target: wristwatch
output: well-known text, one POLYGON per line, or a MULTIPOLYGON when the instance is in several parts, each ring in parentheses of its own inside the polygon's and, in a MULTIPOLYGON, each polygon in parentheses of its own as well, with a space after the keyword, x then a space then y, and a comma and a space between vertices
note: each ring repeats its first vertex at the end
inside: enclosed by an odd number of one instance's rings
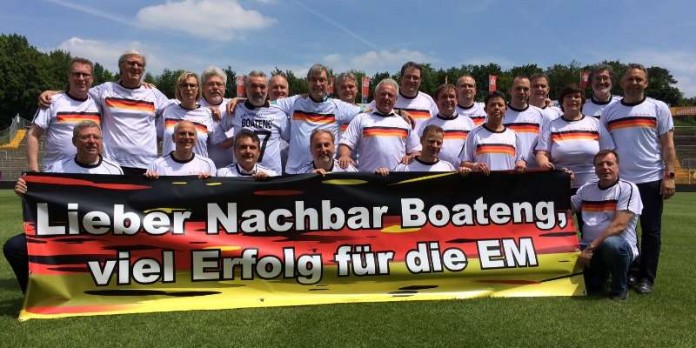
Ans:
POLYGON ((665 172, 665 176, 663 177, 670 179, 674 179, 676 174, 674 173, 676 172, 671 171, 669 172, 665 172))

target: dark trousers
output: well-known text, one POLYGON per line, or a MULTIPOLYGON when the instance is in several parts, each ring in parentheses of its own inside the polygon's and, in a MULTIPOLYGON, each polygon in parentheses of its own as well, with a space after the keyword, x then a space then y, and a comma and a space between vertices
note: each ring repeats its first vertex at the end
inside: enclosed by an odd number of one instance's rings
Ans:
MULTIPOLYGON (((582 213, 579 209, 575 214, 578 230, 580 233, 580 239, 582 239, 582 233, 584 222, 583 224, 582 213)), ((573 196, 577 194, 578 188, 571 188, 570 191, 570 195, 573 196)))
POLYGON ((640 245, 640 253, 636 261, 638 270, 637 277, 638 281, 645 281, 652 285, 655 281, 660 253, 661 243, 661 223, 663 208, 663 199, 660 193, 661 184, 661 180, 657 181, 637 184, 641 197, 643 205, 643 210, 640 217, 641 232, 640 245))
POLYGON ((124 173, 124 175, 144 175, 146 171, 147 170, 142 168, 128 167, 121 167, 124 173))
POLYGON ((22 233, 11 238, 5 242, 3 249, 4 255, 15 274, 16 278, 23 293, 26 292, 28 281, 28 257, 27 242, 25 234, 22 233))

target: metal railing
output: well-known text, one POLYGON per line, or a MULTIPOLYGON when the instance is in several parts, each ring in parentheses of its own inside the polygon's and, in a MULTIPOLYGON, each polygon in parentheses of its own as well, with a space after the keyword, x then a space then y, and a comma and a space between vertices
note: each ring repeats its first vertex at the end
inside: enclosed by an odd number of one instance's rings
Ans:
POLYGON ((18 130, 29 127, 31 124, 31 122, 23 118, 18 114, 12 119, 11 125, 4 130, 0 131, 0 144, 6 144, 10 142, 14 137, 18 130))

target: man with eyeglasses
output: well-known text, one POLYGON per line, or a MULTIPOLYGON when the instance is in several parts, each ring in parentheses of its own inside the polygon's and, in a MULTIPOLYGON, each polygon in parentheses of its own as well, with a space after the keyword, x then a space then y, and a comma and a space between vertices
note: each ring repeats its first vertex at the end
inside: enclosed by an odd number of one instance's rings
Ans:
POLYGON ((590 74, 590 82, 592 90, 592 96, 585 101, 582 109, 583 115, 600 118, 603 110, 613 103, 621 100, 621 96, 613 95, 611 94, 613 74, 612 66, 606 65, 599 65, 592 70, 590 74))
POLYGON ((93 82, 93 62, 83 58, 73 58, 69 65, 68 80, 69 86, 67 91, 54 96, 52 104, 47 108, 39 108, 36 113, 31 127, 27 136, 27 162, 29 171, 39 171, 39 145, 41 137, 45 134, 45 148, 42 160, 42 168, 46 168, 55 162, 71 158, 75 155, 76 150, 72 143, 74 126, 82 121, 87 120, 100 124, 101 120, 101 114, 97 103, 89 94, 89 90, 93 82))
POLYGON ((340 126, 349 122, 362 110, 358 106, 346 103, 340 100, 329 97, 328 92, 330 77, 329 68, 320 64, 315 64, 309 70, 307 76, 308 89, 309 91, 307 96, 298 97, 290 107, 281 103, 276 104, 290 117, 290 135, 288 160, 284 171, 290 174, 298 174, 306 164, 312 160, 310 149, 310 139, 312 132, 316 129, 326 129, 332 132, 335 139, 339 139, 340 126))
MULTIPOLYGON (((139 51, 129 50, 122 54, 119 59, 119 69, 120 73, 118 82, 106 82, 92 88, 88 91, 101 107, 103 114, 102 118, 105 153, 106 157, 118 163, 126 175, 140 175, 144 174, 148 166, 157 156, 157 134, 155 121, 165 107, 170 104, 169 100, 162 92, 151 86, 147 87, 142 84, 146 62, 145 58, 139 51)), ((53 91, 45 91, 39 98, 40 103, 45 106, 49 106, 52 100, 53 91)))
MULTIPOLYGON (((221 122, 226 117, 226 106, 231 99, 225 97, 227 80, 227 75, 221 68, 214 66, 210 66, 201 73, 202 91, 202 96, 199 100, 200 105, 209 108, 213 111, 213 115, 217 114, 218 117, 213 117, 213 121, 214 133, 223 132, 221 122)), ((226 149, 219 146, 208 146, 208 157, 215 163, 216 167, 222 167, 228 165, 234 161, 233 149, 226 149)), ((233 131, 227 131, 229 136, 233 135, 233 131)))
MULTIPOLYGON (((234 110, 234 116, 224 118, 221 123, 222 128, 228 134, 228 129, 233 129, 235 137, 243 130, 247 130, 256 134, 260 140, 260 151, 258 161, 261 165, 272 170, 277 173, 282 173, 281 154, 281 140, 288 140, 289 134, 288 118, 285 112, 278 106, 270 103, 268 91, 269 82, 265 73, 258 71, 252 71, 246 76, 245 83, 247 97, 245 102, 237 104, 234 110)), ((224 147, 233 147, 234 138, 220 139, 222 134, 216 133, 213 142, 219 143, 224 147)))
MULTIPOLYGON (((49 173, 66 173, 112 175, 123 175, 122 169, 116 164, 102 157, 101 153, 102 145, 102 133, 98 124, 90 120, 83 120, 74 125, 71 135, 71 148, 75 149, 74 155, 68 158, 53 163, 44 170, 49 173)), ((28 265, 29 260, 28 255, 26 235, 22 233, 13 237, 6 241, 3 247, 3 252, 14 273, 23 293, 25 293, 27 288, 29 272, 28 265)), ((21 176, 13 189, 17 195, 21 197, 31 188, 21 176)))

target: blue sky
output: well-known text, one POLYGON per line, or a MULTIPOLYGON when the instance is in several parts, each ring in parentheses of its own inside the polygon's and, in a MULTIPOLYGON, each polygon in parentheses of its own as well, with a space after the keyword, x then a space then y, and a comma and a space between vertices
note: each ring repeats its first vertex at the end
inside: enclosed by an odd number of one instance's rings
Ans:
POLYGON ((693 18, 696 6, 693 0, 630 1, 502 0, 417 1, 319 0, 186 0, 182 1, 142 0, 98 1, 94 0, 12 0, 4 4, 0 13, 0 33, 16 33, 26 36, 31 44, 44 51, 59 49, 95 60, 115 72, 118 55, 128 49, 138 49, 148 57, 148 71, 158 75, 164 68, 200 71, 210 65, 229 66, 242 75, 253 69, 269 72, 275 67, 303 74, 314 63, 324 63, 337 72, 354 69, 372 73, 380 71, 396 72, 405 61, 414 60, 446 68, 464 64, 497 63, 504 67, 535 63, 542 67, 576 61, 584 65, 607 59, 661 66, 668 69, 678 81, 677 85, 688 97, 696 95, 696 22, 693 18))

